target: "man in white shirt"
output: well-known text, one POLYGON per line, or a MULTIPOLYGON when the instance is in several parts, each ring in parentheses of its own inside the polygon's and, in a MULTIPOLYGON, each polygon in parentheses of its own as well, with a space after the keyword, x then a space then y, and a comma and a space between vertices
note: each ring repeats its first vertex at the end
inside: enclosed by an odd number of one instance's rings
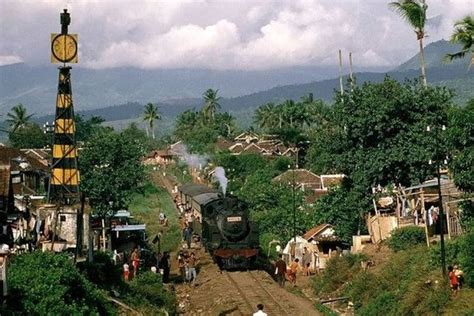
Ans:
POLYGON ((262 304, 258 304, 257 307, 257 312, 253 313, 253 316, 268 316, 266 315, 268 314, 263 311, 264 307, 264 305, 262 304))

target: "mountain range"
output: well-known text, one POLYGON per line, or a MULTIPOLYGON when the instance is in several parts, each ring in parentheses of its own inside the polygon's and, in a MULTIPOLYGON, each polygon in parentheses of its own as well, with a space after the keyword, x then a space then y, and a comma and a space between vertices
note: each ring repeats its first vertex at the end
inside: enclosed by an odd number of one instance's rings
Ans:
MULTIPOLYGON (((108 121, 126 121, 139 117, 143 110, 143 104, 149 102, 157 103, 164 117, 173 118, 182 111, 192 108, 199 108, 202 104, 201 94, 208 88, 219 89, 219 94, 224 96, 220 102, 223 110, 231 112, 234 116, 248 120, 253 109, 268 102, 280 102, 286 99, 297 100, 309 93, 327 102, 331 102, 335 91, 339 89, 338 69, 334 67, 294 67, 274 70, 256 71, 178 70, 145 70, 133 68, 125 68, 94 70, 77 67, 72 69, 73 95, 76 110, 87 118, 94 115, 103 117, 108 121)), ((22 102, 29 112, 34 112, 38 121, 43 122, 52 119, 56 89, 57 71, 54 66, 33 67, 22 64, 0 66, 0 113, 5 113, 15 104, 22 102), (39 117, 39 113, 47 115, 39 117)), ((446 53, 457 51, 459 47, 443 40, 429 44, 425 48, 428 84, 447 86, 456 90, 455 102, 462 104, 474 95, 474 69, 467 71, 470 56, 446 65, 442 60, 446 53)), ((418 54, 392 70, 380 69, 361 69, 354 74, 358 84, 368 81, 379 82, 387 75, 401 81, 420 77, 418 54)), ((347 83, 347 73, 342 80, 347 83)))

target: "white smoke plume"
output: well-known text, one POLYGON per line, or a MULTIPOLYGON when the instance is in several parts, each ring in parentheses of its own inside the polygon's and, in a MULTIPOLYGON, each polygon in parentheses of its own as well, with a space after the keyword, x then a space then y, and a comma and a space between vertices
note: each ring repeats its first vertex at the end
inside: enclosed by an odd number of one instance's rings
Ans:
POLYGON ((182 144, 178 147, 173 149, 178 155, 180 155, 189 167, 200 170, 206 165, 210 158, 206 155, 190 154, 187 149, 186 145, 182 144))
POLYGON ((225 169, 222 167, 219 166, 215 168, 214 176, 219 182, 221 188, 224 195, 226 194, 227 184, 228 184, 228 180, 225 175, 225 169))

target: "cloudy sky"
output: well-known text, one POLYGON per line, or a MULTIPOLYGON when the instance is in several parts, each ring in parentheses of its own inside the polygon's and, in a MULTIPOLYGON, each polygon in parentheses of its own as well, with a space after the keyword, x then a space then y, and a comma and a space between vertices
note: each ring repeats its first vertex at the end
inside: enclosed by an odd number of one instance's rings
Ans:
MULTIPOLYGON (((81 67, 100 68, 131 66, 143 68, 201 68, 224 69, 267 69, 299 65, 333 65, 337 63, 337 51, 353 52, 354 62, 360 66, 395 66, 417 52, 418 46, 414 32, 396 13, 389 9, 387 0, 299 0, 277 1, 255 0, 216 0, 158 1, 130 0, 61 1, 17 0, 0 0, 0 65, 23 61, 29 64, 49 64, 49 33, 60 31, 59 14, 63 8, 69 8, 72 20, 69 33, 78 33, 80 44, 80 63, 81 67)), ((429 6, 427 15, 432 19, 427 28, 427 43, 449 37, 454 21, 474 12, 474 0, 426 0, 429 6)))

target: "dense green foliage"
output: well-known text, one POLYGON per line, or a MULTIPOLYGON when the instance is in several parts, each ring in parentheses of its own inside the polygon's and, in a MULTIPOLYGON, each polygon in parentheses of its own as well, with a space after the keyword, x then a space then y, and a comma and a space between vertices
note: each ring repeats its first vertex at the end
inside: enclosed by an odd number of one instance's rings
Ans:
POLYGON ((332 297, 345 295, 349 296, 354 305, 356 315, 439 315, 444 311, 449 313, 446 306, 450 299, 450 290, 447 283, 442 281, 440 270, 431 265, 426 248, 415 248, 405 251, 401 251, 391 255, 381 265, 367 271, 362 270, 358 260, 348 257, 339 257, 331 259, 322 275, 315 279, 314 287, 320 296, 328 296, 332 297))
POLYGON ((9 288, 11 296, 7 303, 12 311, 21 311, 28 314, 41 315, 63 315, 70 314, 75 315, 98 314, 105 315, 111 313, 111 308, 101 292, 88 281, 76 268, 70 259, 65 255, 37 251, 17 256, 12 263, 8 272, 9 288))
POLYGON ((227 113, 214 113, 212 118, 208 117, 202 112, 197 112, 193 110, 188 110, 177 116, 174 135, 186 144, 191 152, 203 153, 212 151, 213 145, 216 141, 219 135, 226 136, 230 136, 235 130, 234 118, 227 113))
POLYGON ((81 188, 88 198, 93 209, 100 215, 104 215, 114 210, 118 210, 127 207, 132 193, 145 176, 144 169, 141 163, 141 157, 145 154, 144 146, 140 141, 130 137, 123 133, 118 133, 108 130, 104 130, 94 135, 86 145, 80 155, 79 162, 82 177, 81 188))
POLYGON ((122 275, 121 271, 122 267, 119 265, 115 265, 111 258, 111 254, 104 252, 96 252, 92 262, 87 261, 81 264, 78 264, 78 267, 87 278, 90 281, 100 288, 110 290, 114 288, 118 288, 123 286, 122 275))
POLYGON ((346 183, 343 187, 331 189, 330 193, 320 198, 316 203, 314 207, 314 223, 317 224, 329 223, 334 226, 336 234, 342 241, 346 245, 351 245, 352 241, 352 235, 359 233, 365 233, 365 212, 369 209, 370 205, 369 199, 365 193, 349 187, 346 183))
MULTIPOLYGON (((471 231, 453 240, 447 241, 445 250, 446 256, 446 261, 448 265, 453 265, 458 264, 463 271, 466 283, 466 285, 474 289, 474 261, 472 260, 474 257, 474 231, 471 231)), ((430 248, 430 259, 433 265, 440 266, 440 248, 438 244, 437 246, 430 248)))
POLYGON ((138 275, 138 277, 133 279, 129 284, 129 291, 127 301, 135 306, 139 306, 147 315, 154 315, 164 311, 165 310, 174 315, 176 308, 176 299, 172 293, 166 290, 162 282, 161 275, 147 271, 138 275))
POLYGON ((471 99, 465 107, 461 108, 453 108, 449 115, 448 136, 449 143, 452 147, 452 160, 449 166, 453 174, 455 184, 464 191, 470 192, 474 192, 474 99, 471 99))
POLYGON ((422 227, 414 226, 408 226, 404 227, 392 231, 391 236, 388 240, 388 245, 391 249, 395 251, 406 250, 414 247, 420 244, 423 244, 426 240, 425 232, 422 227))
POLYGON ((44 132, 38 124, 34 123, 27 123, 22 125, 15 130, 9 133, 9 142, 12 147, 21 149, 28 148, 43 148, 50 144, 52 135, 51 136, 44 133, 44 132))
POLYGON ((89 141, 94 134, 100 132, 98 131, 108 129, 100 124, 106 121, 101 117, 97 116, 93 116, 89 119, 85 119, 83 115, 77 114, 75 115, 76 133, 76 142, 85 142, 89 141))

